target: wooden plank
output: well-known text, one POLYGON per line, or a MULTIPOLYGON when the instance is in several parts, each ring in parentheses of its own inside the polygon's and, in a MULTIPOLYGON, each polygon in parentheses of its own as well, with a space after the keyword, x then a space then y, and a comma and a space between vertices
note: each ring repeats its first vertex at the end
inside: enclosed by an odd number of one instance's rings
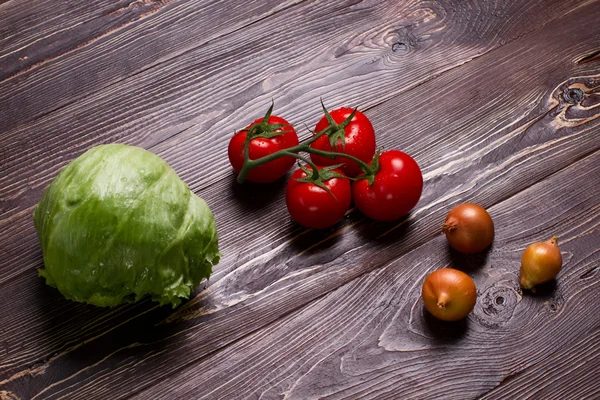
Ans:
MULTIPOLYGON (((5 57, 22 49, 30 47, 50 37, 71 29, 92 19, 115 12, 131 4, 133 0, 127 0, 118 2, 112 1, 78 2, 59 2, 51 0, 37 0, 34 6, 27 2, 11 1, 4 3, 0 1, 0 61, 1 65, 5 66, 5 57)), ((27 61, 26 54, 22 53, 17 59, 24 58, 20 61, 27 61)), ((7 72, 1 67, 2 75, 7 72)), ((14 63, 18 65, 22 63, 14 63)))
MULTIPOLYGON (((9 80, 27 74, 45 64, 73 51, 86 46, 112 31, 118 30, 140 19, 161 9, 166 3, 155 1, 121 1, 116 3, 103 3, 97 2, 91 6, 84 3, 74 7, 64 3, 56 7, 56 2, 41 2, 35 8, 16 3, 1 15, 5 16, 0 20, 6 24, 5 28, 10 34, 1 42, 0 53, 0 81, 6 84, 1 86, 6 89, 23 87, 23 79, 18 79, 11 84, 9 80)), ((3 116, 2 122, 11 117, 14 106, 9 101, 7 111, 3 116)), ((19 97, 14 100, 19 104, 19 97)), ((22 113, 21 118, 28 115, 22 113)), ((18 123, 18 117, 13 120, 18 123)))
MULTIPOLYGON (((578 76, 600 72, 596 63, 574 63, 596 45, 597 36, 583 28, 597 19, 598 8, 590 6, 567 16, 554 25, 501 47, 492 54, 486 55, 371 110, 369 116, 385 125, 411 118, 415 127, 429 127, 452 118, 456 123, 425 135, 417 131, 414 137, 398 137, 396 132, 381 131, 383 140, 398 146, 415 139, 414 147, 428 146, 429 151, 418 158, 428 179, 423 201, 410 219, 397 226, 368 223, 354 212, 337 230, 318 234, 316 239, 290 224, 276 229, 282 233, 271 242, 273 233, 263 230, 263 247, 256 251, 234 228, 234 222, 248 229, 266 221, 284 220, 285 211, 276 203, 268 204, 260 215, 250 200, 243 202, 227 180, 207 188, 207 193, 221 201, 214 206, 217 217, 229 221, 224 231, 230 251, 208 289, 169 318, 172 323, 162 323, 167 313, 150 311, 133 323, 116 326, 117 318, 106 324, 94 321, 105 314, 68 303, 54 316, 65 320, 67 326, 80 319, 93 326, 84 332, 72 331, 70 338, 93 339, 93 345, 73 347, 73 342, 63 342, 64 327, 51 331, 39 324, 40 304, 30 304, 32 294, 43 294, 39 301, 49 307, 61 301, 58 295, 50 299, 33 276, 19 276, 5 288, 15 324, 14 328, 27 347, 17 358, 11 344, 3 367, 8 380, 4 385, 17 393, 37 393, 53 383, 44 394, 49 396, 96 379, 100 391, 107 379, 115 390, 134 392, 186 365, 274 321, 290 312, 428 242, 438 232, 439 224, 449 206, 467 197, 488 206, 514 194, 600 147, 599 139, 593 130, 598 126, 596 102, 587 106, 567 105, 562 97, 562 89, 572 84, 585 84, 591 99, 598 84, 594 77, 578 76), (57 349, 65 349, 31 369, 22 369, 30 359, 57 349), (402 117, 389 111, 416 108, 420 104, 428 105, 429 111, 402 117), (551 59, 544 63, 537 57, 541 44, 551 59), (73 361, 85 357, 87 369, 73 361), (376 240, 381 231, 396 227, 386 235, 376 240), (439 165, 441 156, 449 160, 443 168, 439 165), (472 97, 478 94, 477 107, 473 107, 472 97), (580 120, 571 117, 577 114, 585 114, 580 120), (39 340, 29 340, 32 331, 39 340), (105 374, 109 366, 116 374, 105 374), (459 87, 463 95, 455 95, 459 87), (480 82, 487 82, 483 91, 480 82), (256 221, 262 215, 266 220, 256 221)), ((149 310, 143 304, 124 310, 149 310)))
MULTIPOLYGON (((539 363, 519 373, 507 377, 498 388, 493 390, 481 398, 481 400, 497 400, 522 398, 535 399, 548 399, 552 398, 563 399, 592 400, 600 398, 600 385, 597 381, 597 373, 600 369, 600 330, 596 327, 595 331, 591 332, 576 342, 566 348, 560 348, 553 354, 539 363)), ((569 339, 573 336, 569 334, 569 339)))
MULTIPOLYGON (((309 2, 247 28, 243 33, 224 37, 195 49, 177 48, 181 56, 147 69, 162 57, 155 47, 160 41, 148 33, 143 24, 111 40, 110 46, 92 47, 63 63, 58 71, 40 72, 22 84, 0 90, 7 104, 0 103, 8 117, 13 110, 19 114, 8 118, 22 125, 12 130, 10 121, 1 121, 0 148, 4 154, 5 179, 0 179, 7 192, 2 199, 5 207, 23 203, 27 197, 38 199, 41 189, 66 162, 94 144, 116 140, 150 147, 188 128, 188 134, 170 145, 181 143, 184 138, 194 151, 201 151, 207 144, 224 145, 227 134, 249 119, 248 115, 262 114, 265 101, 275 96, 286 106, 279 108, 294 120, 314 120, 319 114, 314 99, 324 95, 331 102, 359 103, 363 107, 369 107, 550 22, 585 1, 559 2, 553 7, 542 1, 514 3, 507 9, 499 8, 482 20, 480 7, 464 8, 453 4, 425 5, 416 1, 406 2, 376 2, 372 4, 309 2), (125 40, 138 47, 135 35, 144 35, 140 46, 148 41, 153 47, 145 53, 128 46, 113 54, 114 46, 122 46, 125 40), (64 105, 64 96, 81 100, 38 120, 23 124, 31 120, 27 116, 42 114, 64 105), (20 178, 32 171, 48 171, 30 183, 31 189, 20 178), (139 52, 141 56, 126 63, 128 71, 117 73, 112 70, 121 68, 126 54, 139 52), (82 99, 90 84, 95 91, 108 82, 118 82, 111 87, 82 99), (35 155, 34 160, 24 161, 17 156, 26 150, 35 155), (308 40, 297 41, 308 33, 319 39, 318 44, 308 40), (92 76, 81 71, 83 67, 95 71, 92 76), (201 144, 189 139, 201 136, 201 144), (148 58, 152 64, 137 64, 148 58), (48 107, 34 112, 30 107, 48 107), (408 46, 406 52, 400 47, 399 42, 408 46), (329 82, 333 74, 339 82, 329 82), (75 91, 69 97, 62 91, 75 91), (121 81, 136 71, 140 73, 121 81)), ((198 20, 185 18, 188 24, 177 28, 177 36, 158 30, 170 48, 180 41, 179 30, 191 35, 198 25, 198 20)), ((219 178, 226 164, 219 164, 215 176, 219 178)))
MULTIPOLYGON (((454 9, 452 5, 430 7, 414 3, 383 2, 364 6, 326 2, 308 3, 250 27, 242 33, 223 38, 132 78, 39 120, 0 135, 0 153, 6 173, 0 176, 0 214, 13 216, 0 222, 0 229, 8 237, 33 239, 29 215, 51 178, 69 161, 94 144, 117 141, 149 147, 160 142, 152 149, 170 162, 195 191, 229 178, 229 165, 223 154, 210 149, 226 147, 229 133, 261 114, 268 99, 281 92, 279 110, 293 121, 315 121, 320 113, 315 98, 326 93, 332 104, 361 102, 365 106, 371 106, 469 60, 550 21, 565 12, 566 1, 549 8, 546 3, 525 1, 505 9, 500 8, 489 14, 490 20, 479 20, 480 8, 454 9), (390 50, 396 40, 415 43, 408 53, 390 50), (309 31, 319 38, 319 47, 307 40, 299 44, 294 40, 309 31), (220 88, 228 84, 231 96, 223 98, 220 88), (331 84, 326 77, 336 73, 338 82, 331 84), (466 32, 477 32, 477 40, 469 38, 466 32), (281 41, 288 59, 281 59, 281 41), (166 139, 187 128, 186 134, 166 139), (450 13, 455 18, 451 24, 446 18, 450 13), (266 69, 264 60, 274 60, 266 69), (21 157, 25 151, 31 156, 21 157)), ((10 246, 18 256, 19 264, 11 256, 0 274, 0 282, 15 276, 23 263, 22 252, 27 254, 26 264, 40 262, 27 243, 10 246)), ((394 131, 384 132, 383 136, 395 137, 394 131)))
MULTIPOLYGON (((600 185, 600 150, 526 190, 489 208, 497 229, 492 251, 484 255, 462 256, 450 250, 442 235, 382 268, 365 275, 286 317, 178 373, 137 395, 137 399, 160 398, 231 398, 366 399, 371 398, 469 400, 491 391, 485 398, 510 399, 596 399, 600 393, 600 382, 590 377, 600 360, 600 315, 593 310, 600 299, 600 275, 596 271, 600 251, 596 244, 600 242, 600 185), (420 296, 423 279, 430 272, 447 265, 468 272, 476 282, 478 293, 477 306, 465 322, 439 323, 424 310, 420 296), (565 262, 557 281, 539 288, 536 294, 522 291, 517 284, 522 251, 533 241, 544 240, 558 233, 565 262), (579 371, 576 382, 560 387, 575 370, 579 371)), ((82 393, 110 393, 109 389, 98 389, 96 380, 89 379, 82 393)))
POLYGON ((51 35, 29 43, 21 43, 21 47, 0 58, 0 108, 4 111, 0 117, 0 126, 6 130, 38 118, 72 103, 85 96, 156 65, 269 16, 303 0, 248 2, 224 1, 138 0, 115 2, 111 10, 58 31, 51 35))
MULTIPOLYGON (((8 243, 8 248, 2 249, 7 258, 1 273, 2 281, 13 283, 19 273, 27 275, 15 285, 13 293, 20 298, 14 304, 22 313, 28 317, 27 323, 30 329, 27 337, 22 339, 28 351, 12 344, 6 345, 7 351, 18 355, 19 364, 5 363, 12 368, 19 368, 24 361, 32 363, 45 359, 59 349, 66 349, 73 345, 71 338, 77 333, 83 335, 78 337, 82 340, 86 340, 105 331, 110 328, 111 324, 118 324, 113 318, 102 318, 103 314, 93 311, 81 306, 65 305, 59 297, 40 288, 41 284, 34 276, 35 268, 41 265, 41 257, 30 219, 33 205, 41 193, 43 186, 56 170, 74 155, 68 143, 62 143, 66 146, 60 151, 67 150, 67 154, 61 155, 57 149, 53 140, 49 148, 44 148, 44 152, 59 154, 49 163, 52 165, 41 168, 44 182, 37 181, 39 174, 38 168, 32 168, 36 171, 36 177, 31 179, 20 179, 19 182, 26 182, 26 187, 18 189, 26 192, 34 188, 25 198, 19 197, 6 206, 12 218, 3 220, 7 223, 0 229, 9 239, 3 240, 3 244, 8 243), (44 335, 45 329, 45 313, 40 311, 39 304, 29 304, 28 296, 36 296, 44 292, 44 299, 50 296, 57 319, 67 321, 55 335, 44 335), (95 329, 82 332, 70 330, 68 322, 75 314, 79 320, 87 321, 83 325, 89 324, 95 329), (45 339, 40 342, 30 342, 27 338, 41 336, 45 339), (99 318, 103 321, 99 325, 90 322, 99 318)), ((225 249, 231 248, 230 253, 230 258, 226 259, 216 271, 213 282, 230 273, 235 266, 234 260, 237 259, 240 263, 252 261, 256 256, 269 251, 283 244, 301 231, 289 224, 290 228, 286 230, 271 229, 269 232, 257 231, 250 238, 246 234, 247 242, 243 248, 236 250, 236 243, 240 234, 239 225, 236 227, 235 218, 227 218, 220 227, 222 234, 221 242, 225 249), (231 235, 226 233, 231 228, 231 235)), ((328 55, 334 58, 329 64, 328 71, 338 71, 341 65, 355 64, 360 68, 364 68, 358 60, 370 58, 379 53, 382 49, 378 48, 373 49, 360 47, 347 55, 354 55, 355 58, 348 60, 342 57, 335 58, 333 52, 328 55)), ((408 17, 403 16, 405 25, 414 27, 413 35, 421 29, 424 38, 428 30, 434 30, 440 28, 438 23, 426 23, 430 15, 424 10, 416 9, 408 13, 408 17)), ((249 199, 243 200, 240 208, 240 196, 244 196, 244 191, 236 187, 234 191, 235 196, 229 197, 224 204, 238 204, 233 210, 233 214, 243 217, 246 224, 252 219, 256 222, 262 221, 254 218, 249 219, 247 212, 257 208, 256 203, 249 199)), ((226 163, 221 159, 221 163, 215 175, 220 179, 224 174, 225 177, 212 193, 210 202, 213 207, 221 201, 222 193, 230 190, 226 163)), ((52 123, 68 123, 63 126, 74 126, 66 132, 72 137, 78 130, 77 124, 83 119, 79 116, 67 115, 61 115, 51 119, 52 123)), ((449 52, 439 52, 436 47, 432 45, 430 53, 427 48, 422 47, 417 50, 424 53, 422 59, 426 60, 431 59, 438 63, 443 59, 447 57, 449 52)), ((406 70, 411 72, 409 66, 418 66, 418 57, 412 60, 413 52, 405 56, 399 57, 397 61, 398 65, 407 65, 406 70), (406 64, 403 58, 408 58, 406 64)), ((274 202, 269 209, 265 210, 267 213, 275 211, 278 216, 274 219, 287 218, 285 212, 280 209, 280 199, 272 198, 274 202)), ((385 87, 390 87, 384 79, 369 96, 373 102, 380 101, 380 94, 385 87)), ((341 81, 338 85, 338 96, 341 97, 346 92, 348 87, 352 88, 352 82, 341 81)), ((105 116, 103 112, 99 112, 93 122, 89 123, 89 129, 96 129, 105 116)), ((519 24, 512 29, 504 29, 510 37, 514 37, 522 26, 530 30, 530 25, 519 24)), ((452 35, 434 32, 430 37, 438 41, 447 40, 452 35)), ((291 245, 310 246, 312 241, 304 234, 300 241, 296 241, 291 245)), ((396 20, 388 25, 384 24, 380 31, 384 32, 401 23, 396 20)), ((321 20, 331 16, 330 9, 319 10, 321 20)), ((180 172, 187 163, 185 157, 181 157, 176 167, 180 172)), ((210 136, 208 141, 197 144, 199 149, 210 147, 206 144, 215 138, 210 136)), ((89 109, 95 106, 95 100, 82 106, 82 110, 89 109)), ((339 40, 338 32, 334 31, 330 36, 332 42, 339 40)), ((185 175, 194 174, 196 183, 191 187, 197 188, 198 177, 192 169, 185 175)), ((517 22, 528 18, 525 16, 517 16, 509 21, 517 22)), ((413 84, 409 79, 411 75, 407 71, 405 88, 413 84)), ((103 109, 119 109, 123 106, 113 104, 103 109)), ((429 77, 428 69, 419 70, 419 74, 429 77)), ((223 215, 231 214, 224 206, 219 212, 223 215)), ((30 131, 43 131, 47 130, 41 125, 30 131)), ((216 43, 211 51, 222 47, 223 43, 216 43)), ((17 331, 22 330, 22 326, 18 324, 13 327, 17 331)), ((221 132, 218 126, 214 130, 214 136, 221 132)), ((387 72, 399 77, 397 70, 387 72)), ((236 38, 229 44, 237 42, 246 43, 236 38)), ((491 39, 496 40, 496 35, 489 33, 491 39)), ((312 107, 311 113, 316 113, 318 108, 312 107)), ((468 24, 468 18, 464 18, 460 21, 468 24)), ((440 19, 445 10, 439 9, 440 19)), ((22 131, 22 135, 29 134, 30 130, 22 131)), ((561 7, 555 7, 555 12, 561 11, 561 7)), ((272 92, 276 91, 278 87, 272 86, 272 92)), ((360 74, 361 70, 357 69, 353 73, 360 74)), ((209 57, 209 53, 203 53, 200 55, 209 57)), ((371 75, 375 76, 377 72, 376 68, 371 75)), ((30 159, 20 157, 20 160, 25 161, 30 159)), ((219 143, 227 140, 221 137, 219 143)), ((230 122, 229 126, 234 127, 234 122, 230 122)), ((274 193, 276 188, 272 188, 270 193, 274 193)), ((23 144, 27 143, 29 139, 24 139, 23 144)), ((127 315, 132 314, 136 311, 129 311, 127 315)), ((531 12, 539 11, 534 7, 531 12)), ((278 50, 276 46, 273 46, 273 51, 278 50)), ((464 53, 455 51, 455 55, 464 53)), ((304 77, 304 71, 298 77, 304 77)), ((359 90, 353 96, 357 98, 359 90)), ((121 318, 120 313, 114 318, 121 318)), ((118 321, 127 320, 128 316, 123 319, 118 321)), ((437 65, 433 62, 430 67, 437 65)), ((244 64, 240 68, 248 67, 244 64)), ((395 86, 392 90, 399 90, 395 86)), ((198 170, 205 170, 203 166, 198 170)), ((495 43, 502 44, 501 40, 495 43)), ((343 8, 338 12, 344 12, 343 8)), ((458 29, 454 25, 452 29, 458 29)), ((351 35, 357 35, 353 31, 351 35)), ((126 100, 129 96, 123 96, 126 100)), ((142 306, 141 310, 147 310, 142 306)), ((363 86, 354 85, 359 88, 363 86)), ((500 16, 505 15, 499 12, 500 16)), ((324 239, 328 234, 323 235, 324 239)), ((498 22, 494 20, 494 25, 498 22)), ((458 32, 463 32, 459 28, 458 32)), ((132 85, 137 85, 139 81, 132 85)), ((227 297, 231 296, 227 292, 227 297)), ((31 169, 28 165, 27 169, 31 169)))

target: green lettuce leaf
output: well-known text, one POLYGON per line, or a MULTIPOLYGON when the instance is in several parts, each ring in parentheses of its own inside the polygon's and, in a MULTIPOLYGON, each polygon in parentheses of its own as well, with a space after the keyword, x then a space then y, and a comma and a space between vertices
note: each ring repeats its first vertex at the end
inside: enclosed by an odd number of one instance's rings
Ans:
POLYGON ((57 176, 46 190, 33 215, 35 227, 42 247, 45 267, 38 272, 50 286, 54 286, 68 299, 100 306, 115 306, 122 303, 136 301, 148 295, 161 304, 179 305, 182 298, 187 298, 203 278, 209 278, 213 266, 219 262, 218 238, 213 216, 205 201, 196 196, 167 163, 156 155, 141 148, 119 144, 111 144, 94 147, 67 165, 57 176))

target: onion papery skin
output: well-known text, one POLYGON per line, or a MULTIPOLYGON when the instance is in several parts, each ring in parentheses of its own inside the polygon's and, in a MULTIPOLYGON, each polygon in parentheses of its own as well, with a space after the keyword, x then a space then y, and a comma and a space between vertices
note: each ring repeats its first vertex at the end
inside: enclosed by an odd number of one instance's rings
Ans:
POLYGON ((537 242, 532 244, 527 247, 522 256, 520 274, 520 284, 523 289, 531 289, 540 284, 550 281, 556 277, 562 268, 562 256, 558 244, 558 237, 554 236, 546 242, 537 242))
POLYGON ((492 219, 488 212, 482 207, 476 204, 470 203, 463 203, 453 208, 448 214, 442 229, 450 245, 456 250, 464 254, 475 254, 481 252, 490 246, 494 238, 494 224, 492 219))
POLYGON ((477 296, 476 287, 473 281, 468 275, 461 271, 450 268, 443 268, 433 272, 427 276, 423 284, 422 291, 422 299, 427 310, 438 319, 446 321, 457 321, 466 317, 472 310, 476 303, 477 296))

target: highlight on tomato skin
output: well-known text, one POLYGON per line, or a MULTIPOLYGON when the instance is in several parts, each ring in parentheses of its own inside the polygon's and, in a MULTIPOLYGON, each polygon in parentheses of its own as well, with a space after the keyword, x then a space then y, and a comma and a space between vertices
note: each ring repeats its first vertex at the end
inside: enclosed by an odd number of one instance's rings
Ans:
POLYGON ((423 186, 423 178, 421 170, 416 161, 409 155, 398 150, 390 150, 382 153, 379 157, 380 170, 375 174, 373 185, 369 184, 368 179, 361 179, 354 181, 352 188, 353 199, 356 206, 365 216, 377 221, 390 221, 397 220, 411 211, 417 204, 421 197, 423 186))
MULTIPOLYGON (((373 126, 367 116, 361 112, 351 108, 343 107, 331 111, 330 114, 336 124, 340 124, 354 112, 355 114, 351 121, 344 129, 344 145, 338 144, 333 149, 327 136, 320 137, 310 146, 313 148, 325 151, 333 151, 346 154, 353 156, 366 163, 371 162, 376 150, 376 140, 373 126)), ((311 160, 317 165, 325 166, 340 165, 339 169, 347 176, 353 178, 361 174, 362 170, 356 162, 343 157, 330 158, 314 154, 310 154, 311 160)), ((316 125, 315 132, 320 132, 327 128, 329 124, 325 115, 316 125)))
MULTIPOLYGON (((286 189, 286 205, 289 213, 293 220, 299 224, 307 228, 318 229, 323 229, 333 226, 341 220, 350 206, 351 202, 351 187, 349 179, 344 177, 335 177, 322 182, 329 191, 318 186, 314 183, 310 182, 300 182, 297 180, 307 177, 306 172, 301 169, 297 169, 292 175, 288 182, 286 189)), ((340 170, 334 169, 331 171, 341 174, 340 170)), ((306 170, 312 171, 311 167, 307 165, 306 170)), ((319 166, 318 169, 324 168, 319 166)))
MULTIPOLYGON (((269 155, 278 151, 286 149, 295 146, 299 144, 298 135, 292 126, 283 118, 276 116, 270 116, 267 122, 269 124, 278 124, 289 125, 273 130, 276 132, 284 132, 283 134, 268 138, 257 137, 251 140, 249 146, 249 159, 255 160, 269 155)), ((286 175, 293 166, 295 162, 294 158, 290 156, 283 156, 267 163, 256 167, 251 170, 246 177, 246 180, 255 183, 270 183, 275 181, 286 175)), ((228 155, 230 163, 235 171, 239 173, 242 169, 244 165, 244 147, 248 132, 252 124, 244 129, 234 134, 229 143, 228 148, 228 155)), ((257 124, 262 122, 264 118, 259 118, 252 123, 257 124)))

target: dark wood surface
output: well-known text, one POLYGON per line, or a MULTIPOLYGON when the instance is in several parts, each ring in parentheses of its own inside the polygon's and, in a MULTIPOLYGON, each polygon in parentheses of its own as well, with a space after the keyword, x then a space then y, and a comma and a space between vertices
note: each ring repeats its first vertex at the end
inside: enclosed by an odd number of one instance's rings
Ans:
POLYGON ((600 314, 596 311, 600 293, 600 1, 549 0, 393 1, 234 1, 129 0, 92 2, 0 0, 0 399, 277 399, 600 399, 600 314), (191 300, 175 310, 146 301, 107 310, 70 302, 36 276, 43 259, 30 216, 44 189, 63 166, 95 144, 119 142, 142 146, 162 156, 214 211, 224 256, 208 282, 203 282, 191 300), (264 186, 238 185, 227 161, 226 148, 232 132, 259 117, 274 98, 277 112, 295 124, 304 138, 320 116, 319 97, 330 107, 359 106, 373 122, 379 145, 409 152, 422 166, 425 182, 422 200, 409 216, 393 223, 375 223, 353 210, 336 227, 323 231, 308 231, 290 221, 283 200, 285 180, 264 186), (477 307, 465 321, 448 325, 436 321, 424 311, 419 298, 423 278, 443 265, 462 269, 472 276, 478 288, 477 307), (450 250, 439 228, 451 206, 465 201, 480 203, 489 210, 496 224, 496 240, 488 253, 465 257, 450 250), (527 244, 559 234, 565 267, 557 280, 532 294, 517 287, 520 257, 527 244))

